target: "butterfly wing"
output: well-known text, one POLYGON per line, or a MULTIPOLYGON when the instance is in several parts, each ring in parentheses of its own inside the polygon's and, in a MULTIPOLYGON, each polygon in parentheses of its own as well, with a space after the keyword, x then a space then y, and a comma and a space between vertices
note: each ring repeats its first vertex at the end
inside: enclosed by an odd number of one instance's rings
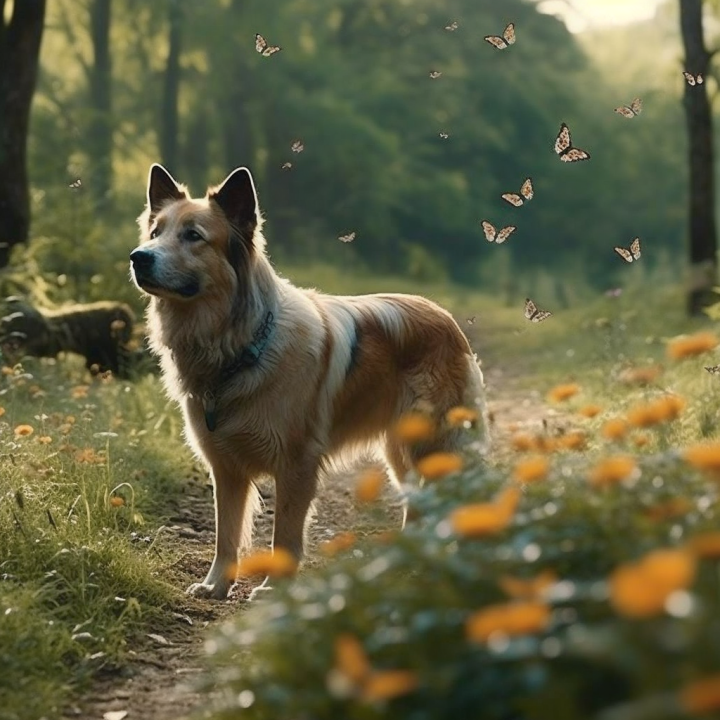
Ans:
POLYGON ((344 235, 341 235, 337 238, 342 242, 347 243, 351 242, 355 239, 356 235, 356 231, 353 231, 348 234, 344 235))
POLYGON ((507 48, 508 44, 503 37, 493 35, 489 35, 484 37, 483 39, 498 49, 502 49, 507 48))
POLYGON ((712 374, 716 374, 720 373, 720 365, 715 365, 717 366, 705 366, 704 368, 708 373, 712 374))
POLYGON ((703 84, 704 80, 703 75, 700 73, 698 73, 695 79, 697 84, 703 84))
POLYGON ((569 149, 571 145, 571 138, 568 126, 564 123, 562 123, 554 145, 555 154, 561 155, 569 149))
POLYGON ((634 98, 630 105, 630 108, 635 115, 639 115, 642 111, 642 100, 639 98, 634 98))
POLYGON ((619 114, 626 118, 632 119, 635 115, 635 114, 631 107, 625 106, 615 107, 614 111, 619 114))
POLYGON ((550 311, 542 310, 537 310, 535 314, 530 318, 531 322, 537 323, 543 321, 552 316, 552 314, 550 311))
POLYGON ((580 148, 570 147, 560 156, 561 162, 575 162, 582 161, 590 159, 590 155, 588 152, 581 149, 580 148))
POLYGON ((524 309, 524 312, 526 319, 531 320, 533 316, 537 314, 538 310, 536 306, 532 300, 526 297, 524 309))
POLYGON ((633 262, 633 256, 630 250, 616 245, 613 249, 622 259, 629 263, 633 262))
POLYGON ((497 236, 497 229, 489 222, 484 219, 481 223, 486 239, 490 242, 494 242, 497 236))
POLYGON ((282 47, 276 46, 267 46, 265 50, 261 53, 264 57, 268 57, 280 51, 282 47))
POLYGON ((514 44, 516 40, 515 33, 515 28, 514 23, 509 23, 506 27, 503 32, 503 38, 508 45, 514 44))
POLYGON ((521 207, 524 203, 524 199, 520 195, 513 193, 506 193, 502 195, 501 194, 501 198, 510 204, 515 207, 521 207))
POLYGON ((690 86, 694 86, 696 83, 695 77, 690 73, 686 71, 683 71, 683 75, 686 81, 690 86))
POLYGON ((256 32, 255 39, 255 48, 258 53, 263 53, 268 46, 266 41, 263 36, 256 32))
POLYGON ((641 256, 640 240, 637 236, 632 242, 630 246, 630 251, 632 255, 634 260, 639 260, 641 256))
POLYGON ((520 189, 520 194, 528 201, 533 199, 534 195, 534 190, 532 180, 529 176, 523 184, 520 189))
POLYGON ((505 242, 512 234, 517 229, 516 226, 508 226, 503 228, 498 233, 495 241, 497 244, 501 244, 505 242))

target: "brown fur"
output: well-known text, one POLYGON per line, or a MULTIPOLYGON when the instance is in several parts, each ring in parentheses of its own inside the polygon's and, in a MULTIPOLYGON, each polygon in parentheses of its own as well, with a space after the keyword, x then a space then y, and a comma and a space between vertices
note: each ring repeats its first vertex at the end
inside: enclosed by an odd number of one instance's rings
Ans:
POLYGON ((251 543, 252 518, 259 501, 253 481, 264 475, 275 478, 276 506, 273 545, 303 557, 305 523, 315 496, 319 472, 343 453, 373 445, 385 455, 391 477, 399 482, 422 452, 457 449, 461 433, 447 428, 422 448, 406 448, 390 438, 389 431, 400 415, 416 407, 430 408, 440 418, 451 406, 468 405, 480 409, 479 433, 487 440, 482 375, 465 336, 448 312, 422 297, 394 294, 340 297, 297 288, 276 275, 267 258, 252 177, 242 167, 202 199, 194 200, 157 164, 150 171, 147 208, 139 220, 143 242, 131 254, 134 282, 149 295, 148 324, 151 347, 160 357, 167 389, 183 408, 188 442, 211 470, 216 496, 216 554, 206 580, 190 587, 190 592, 225 598, 238 549, 251 543), (255 365, 228 372, 270 311, 274 317, 270 336, 255 365), (210 414, 218 423, 211 428, 210 414))

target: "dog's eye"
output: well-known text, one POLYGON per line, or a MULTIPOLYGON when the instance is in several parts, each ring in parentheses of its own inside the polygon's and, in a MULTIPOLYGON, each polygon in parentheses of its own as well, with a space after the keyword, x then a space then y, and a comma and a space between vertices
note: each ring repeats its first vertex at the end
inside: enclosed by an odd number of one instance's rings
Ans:
POLYGON ((149 234, 150 239, 155 239, 160 233, 158 227, 154 227, 150 232, 150 236, 149 234))
POLYGON ((184 234, 185 239, 189 241, 194 242, 204 240, 203 236, 195 230, 189 227, 184 234))

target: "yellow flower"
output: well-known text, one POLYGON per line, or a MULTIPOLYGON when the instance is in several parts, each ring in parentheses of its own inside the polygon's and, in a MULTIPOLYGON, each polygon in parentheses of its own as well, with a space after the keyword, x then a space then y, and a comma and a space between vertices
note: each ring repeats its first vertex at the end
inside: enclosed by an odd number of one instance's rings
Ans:
POLYGON ((624 437, 628 430, 627 422, 621 418, 612 418, 604 423, 600 431, 601 435, 606 439, 612 441, 618 441, 624 437))
POLYGON ((358 501, 368 503, 377 500, 382 490, 385 480, 385 476, 383 472, 376 468, 372 468, 363 472, 356 484, 355 489, 355 496, 358 501))
POLYGON ((587 443, 587 437, 584 432, 576 431, 572 431, 557 438, 556 441, 558 448, 570 450, 580 450, 584 449, 587 443))
POLYGON ((602 407, 598 405, 594 404, 589 404, 580 408, 577 412, 581 415, 588 418, 592 418, 596 416, 602 412, 602 407))
POLYGON ((713 349, 717 346, 719 341, 715 334, 706 331, 691 335, 678 337, 668 342, 666 349, 668 357, 676 360, 701 354, 709 351, 713 349))
POLYGON ((686 448, 682 451, 682 456, 685 461, 694 467, 710 474, 716 478, 720 479, 720 442, 710 442, 697 444, 686 448))
POLYGON ((320 553, 326 556, 331 557, 338 553, 348 549, 354 545, 356 541, 356 535, 352 532, 340 532, 333 538, 320 544, 319 549, 320 553))
POLYGON ((81 385, 71 388, 71 397, 74 399, 80 399, 88 397, 89 386, 85 385, 81 385))
POLYGON ((541 599, 546 590, 557 582, 557 574, 551 570, 544 570, 535 577, 527 579, 518 578, 506 575, 501 576, 498 583, 502 590, 510 597, 514 599, 533 600, 541 599))
POLYGON ((410 412, 399 418, 393 429, 393 433, 396 439, 406 443, 415 443, 432 439, 435 432, 435 424, 431 418, 424 414, 419 412, 410 412))
POLYGON ((461 456, 455 453, 437 452, 426 456, 417 461, 416 466, 417 471, 427 480, 435 480, 451 473, 460 471, 463 466, 463 460, 461 456))
POLYGON ((684 399, 674 395, 667 395, 647 403, 636 405, 628 410, 627 415, 627 419, 630 425, 637 427, 647 427, 664 422, 673 420, 677 418, 686 404, 684 399))
POLYGON ((492 502, 463 505, 451 513, 448 519, 454 532, 464 537, 482 537, 498 533, 508 527, 512 519, 521 495, 520 489, 516 487, 509 487, 498 495, 492 502))
POLYGON ((647 445, 651 442, 651 437, 647 434, 637 434, 632 436, 631 440, 633 444, 637 447, 643 447, 647 445))
POLYGON ((473 642, 485 642, 493 633, 498 632, 511 636, 518 636, 531 634, 541 631, 547 627, 550 621, 551 609, 546 603, 535 600, 529 600, 488 606, 474 613, 467 619, 465 627, 467 638, 473 642))
POLYGON ((37 442, 41 444, 50 444, 52 441, 52 437, 48 436, 38 436, 37 438, 37 442))
POLYGON ((14 433, 16 437, 22 437, 32 435, 34 431, 33 427, 28 424, 20 424, 14 428, 14 433))
POLYGON ((111 497, 109 502, 112 507, 122 507, 125 503, 124 499, 122 497, 118 496, 114 496, 112 497, 111 497))
POLYGON ((233 576, 247 577, 256 576, 284 577, 294 575, 297 569, 298 562, 291 553, 283 548, 279 547, 272 550, 265 550, 256 552, 241 559, 239 563, 233 568, 233 576))
POLYGON ((653 383, 662 374, 663 370, 662 366, 658 365, 649 365, 643 367, 627 368, 620 373, 618 379, 625 384, 646 385, 653 383))
POLYGON ((455 427, 465 427, 476 422, 479 414, 474 410, 461 406, 456 406, 447 411, 446 416, 446 420, 449 425, 455 427))
POLYGON ((617 483, 627 478, 635 471, 637 467, 635 459, 631 456, 620 455, 608 457, 602 460, 593 467, 590 471, 588 477, 590 484, 595 487, 605 486, 617 483))
POLYGON ((548 392, 547 397, 549 401, 556 402, 562 402, 574 396, 580 392, 580 386, 576 383, 568 383, 555 386, 548 392))
POLYGON ((0 407, 0 417, 2 417, 5 413, 6 411, 4 407, 0 407))
POLYGON ((356 684, 363 682, 370 674, 372 669, 370 663, 363 646, 359 639, 350 633, 344 633, 337 636, 334 643, 335 655, 335 668, 352 682, 356 684))
POLYGON ((694 505, 687 499, 680 497, 675 497, 649 507, 643 512, 647 517, 653 520, 658 521, 684 516, 694 508, 694 505))
POLYGON ((519 482, 529 483, 544 479, 548 475, 550 464, 546 456, 537 455, 518 462, 515 466, 513 473, 513 479, 519 482))
POLYGON ((418 687, 419 679, 415 672, 407 670, 372 671, 363 684, 361 695, 361 699, 367 702, 374 702, 392 699, 410 693, 418 687))
POLYGON ((720 709, 720 673, 690 682, 681 689, 679 693, 679 702, 684 711, 692 715, 705 715, 716 710, 720 709))
POLYGON ((638 561, 622 565, 613 572, 609 580, 610 602, 619 614, 632 618, 652 617, 663 613, 667 597, 674 591, 687 588, 694 580, 696 569, 695 557, 685 549, 662 549, 650 552, 638 561))

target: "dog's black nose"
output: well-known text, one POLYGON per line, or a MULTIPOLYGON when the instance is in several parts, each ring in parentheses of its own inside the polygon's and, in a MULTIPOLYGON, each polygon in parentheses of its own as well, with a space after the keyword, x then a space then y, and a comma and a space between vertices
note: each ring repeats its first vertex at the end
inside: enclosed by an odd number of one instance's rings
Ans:
POLYGON ((150 251, 138 248, 131 252, 130 257, 132 263, 135 269, 148 271, 147 270, 151 269, 154 263, 154 254, 150 251))

